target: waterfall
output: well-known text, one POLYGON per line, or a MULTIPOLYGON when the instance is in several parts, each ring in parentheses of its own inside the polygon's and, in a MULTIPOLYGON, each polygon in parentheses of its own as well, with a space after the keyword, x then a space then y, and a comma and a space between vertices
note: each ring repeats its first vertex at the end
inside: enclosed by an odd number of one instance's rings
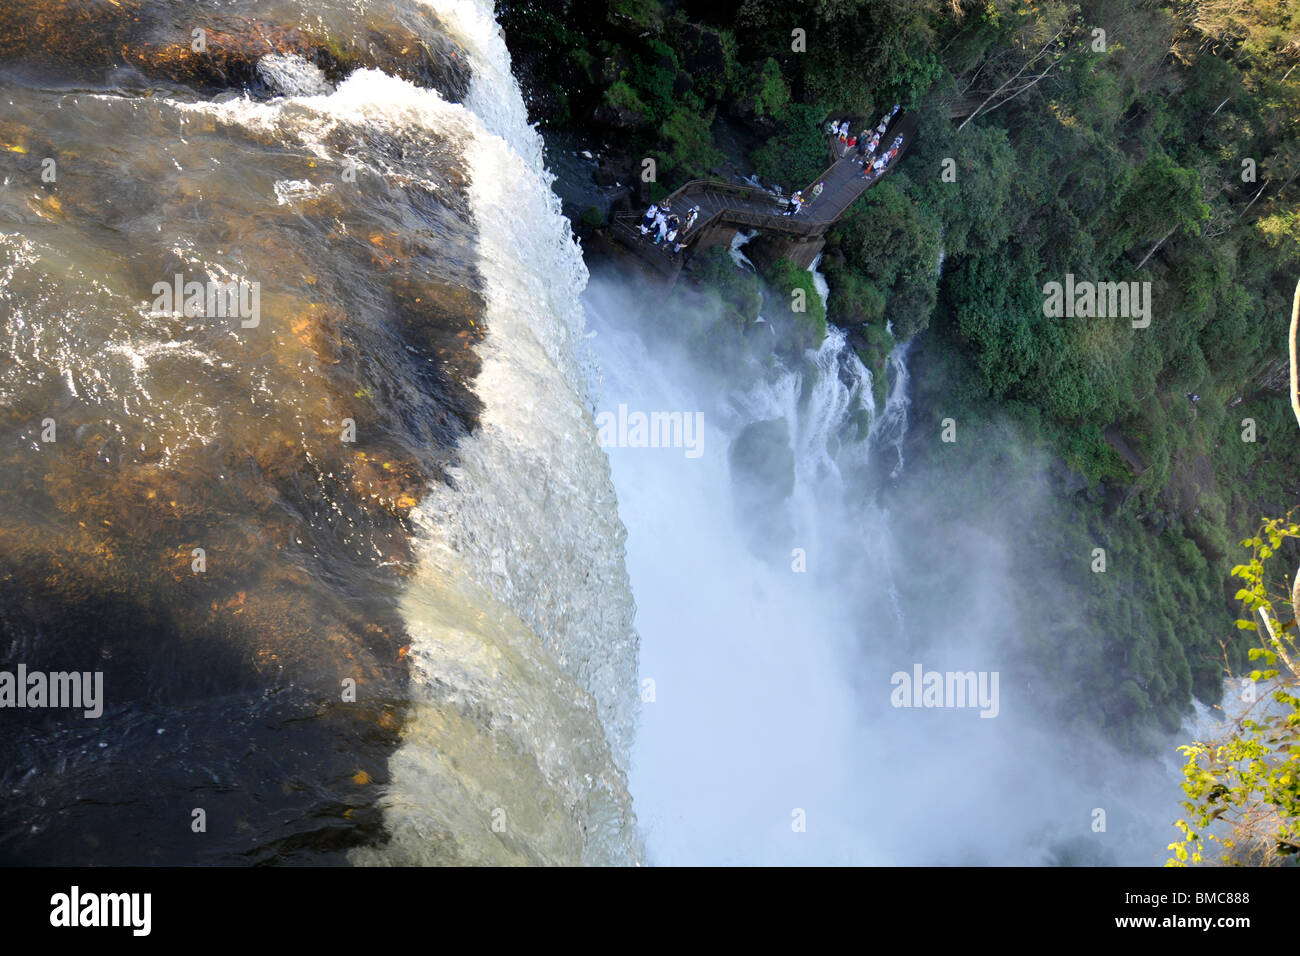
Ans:
POLYGON ((1003 654, 1003 629, 1030 626, 1001 597, 1009 544, 992 531, 937 526, 923 503, 879 495, 881 480, 908 482, 901 456, 909 409, 906 347, 894 351, 892 385, 884 409, 873 408, 870 374, 834 327, 818 350, 761 372, 695 357, 665 335, 660 308, 642 308, 617 272, 598 273, 584 296, 603 378, 598 407, 703 414, 704 439, 697 459, 673 448, 623 445, 608 448, 627 540, 627 563, 638 610, 643 698, 629 781, 651 864, 995 864, 1076 861, 1158 863, 1168 835, 1167 803, 1176 790, 1166 773, 1121 756, 1101 741, 1042 726, 1025 687, 1015 685, 1003 654), (897 674, 918 665, 943 672, 1004 672, 996 713, 985 719, 973 708, 901 709, 892 694, 897 674), (955 580, 943 591, 916 592, 937 566, 955 580), (1109 832, 1093 833, 1090 812, 1099 807, 1109 811, 1109 832))
POLYGON ((881 454, 887 455, 895 462, 890 469, 890 479, 900 478, 905 466, 903 444, 906 437, 908 421, 907 414, 910 403, 908 392, 909 376, 907 366, 907 357, 910 350, 910 342, 891 351, 889 360, 893 375, 892 382, 884 408, 873 424, 875 440, 881 454))
MULTIPOLYGON (((107 669, 104 728, 57 725, 38 714, 0 742, 0 772, 9 799, 0 814, 3 859, 82 863, 305 862, 500 864, 639 863, 643 855, 625 781, 636 698, 637 641, 614 490, 591 416, 581 294, 588 272, 554 195, 490 3, 451 0, 358 5, 322 1, 307 11, 290 2, 273 14, 303 23, 224 52, 249 75, 249 89, 212 91, 210 74, 141 75, 148 97, 115 87, 17 86, 6 89, 6 188, 0 191, 0 319, 9 349, 0 360, 5 501, 0 520, 0 660, 107 669), (175 831, 174 805, 194 791, 219 828, 199 844, 137 837, 175 831), (202 289, 229 283, 255 290, 260 315, 204 311, 202 289), (164 307, 151 300, 174 280, 199 287, 198 300, 164 307), (56 184, 39 185, 41 156, 67 163, 56 184), (344 76, 323 74, 333 50, 353 58, 344 76), (40 440, 43 417, 58 425, 58 442, 40 440)), ((55 23, 102 60, 134 42, 130 61, 152 66, 153 29, 108 6, 55 23)), ((26 36, 31 76, 62 75, 39 29, 26 36)), ((141 15, 168 17, 166 0, 141 15)), ((243 42, 213 30, 212 44, 243 42)))
POLYGON ((825 276, 819 271, 823 253, 818 253, 808 270, 812 274, 815 288, 822 303, 823 308, 828 307, 829 293, 829 286, 825 276))
MULTIPOLYGON (((857 706, 852 669, 855 635, 851 608, 834 598, 835 577, 828 565, 845 557, 851 544, 863 566, 881 567, 883 540, 858 540, 859 528, 817 517, 842 514, 869 449, 864 435, 851 441, 845 428, 871 407, 870 376, 836 329, 800 369, 763 380, 716 403, 689 364, 646 349, 645 329, 619 319, 635 309, 614 280, 593 283, 586 298, 605 379, 601 408, 623 401, 633 408, 704 413, 703 453, 696 461, 671 448, 609 448, 622 517, 628 528, 628 565, 638 600, 638 631, 642 636, 641 680, 654 699, 643 703, 630 780, 653 863, 864 862, 877 857, 865 829, 831 803, 852 784, 853 769, 838 749, 838 728, 852 727, 857 706), (729 507, 735 495, 728 449, 749 426, 776 418, 788 424, 792 495, 782 507, 794 536, 755 551, 748 544, 754 516, 729 507), (791 812, 803 808, 821 817, 803 840, 790 832, 791 812), (803 554, 809 572, 792 571, 803 554)), ((878 512, 867 502, 858 513, 879 530, 878 512)), ((863 586, 863 593, 885 597, 879 581, 863 586)))
POLYGON ((581 347, 584 319, 578 296, 588 276, 543 164, 540 136, 530 126, 491 10, 474 3, 433 3, 471 53, 475 71, 467 103, 474 127, 464 145, 487 300, 486 325, 476 392, 485 405, 478 432, 461 443, 449 483, 433 486, 420 509, 422 566, 404 607, 422 682, 405 744, 394 758, 394 785, 388 811, 395 844, 383 859, 400 862, 441 862, 441 847, 428 834, 439 823, 460 844, 458 862, 634 862, 640 853, 623 777, 631 737, 637 648, 630 592, 623 563, 623 540, 607 460, 598 447, 585 393, 581 347), (450 774, 446 756, 449 712, 465 722, 466 712, 488 711, 453 736, 477 762, 473 784, 467 782, 463 754, 450 774), (486 827, 495 815, 506 823, 500 836, 486 827))
POLYGON ((728 247, 728 253, 733 262, 740 268, 744 268, 750 271, 756 271, 753 264, 742 250, 744 245, 755 236, 754 232, 737 231, 733 237, 728 247))

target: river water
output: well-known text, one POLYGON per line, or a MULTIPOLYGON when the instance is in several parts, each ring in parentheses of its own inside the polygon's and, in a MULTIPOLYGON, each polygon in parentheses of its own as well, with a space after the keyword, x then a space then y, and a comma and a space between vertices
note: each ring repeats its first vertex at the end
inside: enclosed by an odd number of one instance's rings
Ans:
POLYGON ((632 862, 640 853, 624 778, 635 692, 636 644, 610 473, 583 400, 577 355, 585 268, 552 194, 491 10, 476 3, 234 3, 212 8, 150 0, 74 17, 56 3, 36 27, 7 5, 0 53, 7 76, 0 116, 0 318, 7 347, 0 359, 3 498, 0 521, 0 670, 103 672, 105 708, 98 720, 54 709, 4 711, 0 858, 43 863, 340 862, 632 862), (161 299, 178 277, 202 290, 236 284, 239 308, 161 299))

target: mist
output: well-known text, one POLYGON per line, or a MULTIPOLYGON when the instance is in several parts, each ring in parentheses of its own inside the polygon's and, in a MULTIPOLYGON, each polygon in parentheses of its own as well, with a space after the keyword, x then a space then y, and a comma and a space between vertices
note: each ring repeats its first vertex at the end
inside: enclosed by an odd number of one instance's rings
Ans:
MULTIPOLYGON (((1161 864, 1180 809, 1175 741, 1156 759, 1133 758, 1078 729, 1066 731, 1048 716, 1052 689, 1017 652, 1017 629, 1046 626, 1009 598, 1011 530, 1053 505, 1045 483, 1010 487, 968 520, 932 490, 910 494, 902 444, 908 410, 905 368, 900 368, 887 407, 875 410, 869 439, 859 441, 872 399, 869 374, 835 328, 818 354, 770 366, 686 347, 680 329, 706 327, 717 316, 668 314, 617 274, 596 272, 584 295, 591 349, 602 376, 592 387, 595 414, 617 410, 703 415, 698 454, 624 441, 606 447, 627 538, 627 566, 637 607, 642 699, 628 782, 651 864, 842 864, 869 865, 1161 864), (953 695, 954 680, 930 688, 930 698, 908 684, 918 672, 974 674, 969 689, 995 695, 992 704, 953 695), (929 700, 964 706, 895 706, 929 700)), ((1050 609, 1053 583, 1046 575, 1031 585, 1050 609)))

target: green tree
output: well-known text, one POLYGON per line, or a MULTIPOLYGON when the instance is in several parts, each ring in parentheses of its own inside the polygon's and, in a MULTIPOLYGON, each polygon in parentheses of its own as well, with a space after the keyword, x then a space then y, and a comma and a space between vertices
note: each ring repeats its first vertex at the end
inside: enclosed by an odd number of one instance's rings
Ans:
POLYGON ((781 258, 763 270, 763 277, 772 293, 764 302, 764 314, 788 335, 792 351, 819 348, 827 335, 827 320, 826 309, 815 287, 811 273, 788 260, 781 258))
MULTIPOLYGON (((1205 862, 1210 841, 1221 844, 1220 861, 1231 863, 1273 863, 1300 852, 1300 647, 1296 620, 1300 615, 1300 571, 1289 586, 1285 569, 1278 573, 1278 559, 1287 545, 1300 541, 1300 526, 1289 518, 1266 520, 1256 535, 1241 544, 1252 549, 1250 561, 1231 571, 1246 585, 1236 593, 1249 615, 1237 622, 1240 629, 1257 633, 1260 645, 1249 650, 1249 659, 1263 664, 1250 672, 1244 688, 1244 709, 1217 740, 1192 742, 1179 748, 1186 757, 1183 788, 1189 798, 1182 804, 1188 816, 1175 822, 1184 837, 1170 844, 1172 866, 1205 862), (1228 830, 1223 836, 1211 829, 1216 824, 1228 830)), ((1293 413, 1300 424, 1300 389, 1297 382, 1297 334, 1300 323, 1300 282, 1293 299, 1290 339, 1290 388, 1293 413)))
POLYGON ((1252 550, 1251 561, 1232 570, 1246 585, 1236 594, 1252 617, 1238 621, 1238 627, 1259 633, 1259 646, 1249 650, 1249 659, 1262 665, 1249 673, 1244 696, 1245 707, 1219 739, 1193 742, 1178 748, 1187 757, 1184 769, 1187 817, 1175 822, 1184 837, 1168 845, 1174 855, 1168 865, 1205 862, 1211 855, 1208 843, 1219 842, 1221 862, 1269 863, 1300 852, 1300 648, 1297 644, 1295 616, 1300 605, 1300 573, 1289 593, 1278 594, 1271 584, 1276 571, 1269 563, 1288 541, 1300 540, 1300 526, 1287 519, 1266 520, 1256 536, 1241 543, 1252 550), (1221 835, 1212 829, 1216 823, 1228 831, 1221 835), (1289 609, 1289 619, 1283 621, 1283 609, 1289 609))

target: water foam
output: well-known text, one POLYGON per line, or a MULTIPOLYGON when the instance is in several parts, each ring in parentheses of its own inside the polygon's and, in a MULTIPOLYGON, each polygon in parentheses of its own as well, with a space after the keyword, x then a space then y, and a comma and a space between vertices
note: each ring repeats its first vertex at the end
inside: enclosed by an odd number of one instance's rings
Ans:
POLYGON ((461 443, 448 485, 434 485, 419 509, 421 563, 405 607, 419 687, 402 748, 394 758, 388 821, 394 840, 384 861, 441 862, 448 838, 456 841, 459 861, 637 862, 640 852, 622 773, 630 746, 637 652, 631 597, 623 562, 623 539, 607 460, 598 446, 583 386, 586 371, 579 357, 584 319, 578 296, 588 276, 543 166, 540 137, 529 126, 495 21, 479 4, 440 3, 432 5, 461 36, 475 67, 462 143, 479 243, 479 270, 484 280, 487 334, 477 349, 483 364, 474 387, 484 406, 478 431, 461 443), (448 740, 463 751, 448 774, 448 740), (499 811, 505 829, 490 829, 499 811))

